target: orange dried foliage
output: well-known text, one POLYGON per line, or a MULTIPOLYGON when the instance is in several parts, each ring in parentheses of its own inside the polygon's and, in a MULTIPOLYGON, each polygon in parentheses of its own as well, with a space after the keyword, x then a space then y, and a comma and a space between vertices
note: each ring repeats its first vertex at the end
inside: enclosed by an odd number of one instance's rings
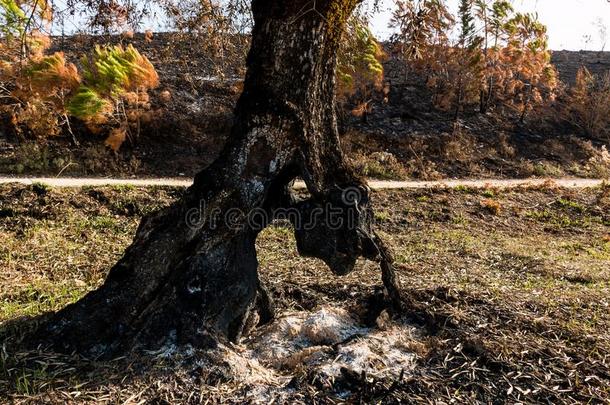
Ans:
POLYGON ((119 127, 120 128, 115 128, 111 130, 109 135, 105 141, 105 145, 111 148, 114 152, 118 152, 121 146, 125 141, 127 137, 127 132, 125 128, 119 127))
MULTIPOLYGON (((533 108, 554 99, 557 86, 556 72, 550 61, 550 53, 547 49, 546 27, 537 21, 535 15, 515 13, 508 2, 500 0, 491 1, 481 0, 472 2, 470 7, 477 6, 477 12, 473 18, 480 30, 471 30, 457 42, 451 42, 449 34, 455 27, 457 18, 450 14, 443 0, 401 0, 398 5, 391 23, 400 30, 395 39, 397 49, 403 56, 408 67, 426 76, 428 86, 433 92, 433 105, 442 110, 459 109, 466 106, 478 105, 483 113, 488 107, 500 107, 505 106, 520 112, 522 117, 533 108)), ((473 9, 466 7, 465 12, 473 9)))
POLYGON ((562 120, 566 120, 573 125, 581 129, 587 136, 605 141, 610 141, 610 73, 600 76, 595 76, 588 71, 585 67, 581 67, 577 73, 576 82, 568 91, 566 97, 560 101, 557 111, 558 117, 562 120))
POLYGON ((502 212, 502 207, 501 203, 495 200, 491 199, 485 199, 480 201, 480 206, 489 212, 494 215, 498 215, 502 212))

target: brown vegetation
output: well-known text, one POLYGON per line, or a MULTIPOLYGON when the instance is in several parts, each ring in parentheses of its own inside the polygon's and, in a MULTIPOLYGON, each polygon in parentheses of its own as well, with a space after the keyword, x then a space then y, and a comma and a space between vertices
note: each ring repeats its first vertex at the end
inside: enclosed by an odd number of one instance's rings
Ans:
POLYGON ((146 119, 146 111, 150 109, 148 91, 158 85, 159 79, 153 65, 132 46, 96 47, 93 51, 80 58, 80 72, 75 64, 67 61, 63 52, 48 53, 52 39, 36 28, 50 24, 52 18, 51 5, 44 2, 15 2, 11 0, 0 5, 0 13, 8 23, 0 49, 3 53, 0 62, 0 90, 3 100, 0 104, 0 114, 20 137, 46 138, 66 133, 71 134, 74 142, 78 143, 71 127, 69 116, 83 121, 92 133, 104 132, 109 134, 105 143, 116 152, 128 136, 137 137, 141 119, 146 119))
POLYGON ((433 93, 433 103, 440 109, 454 111, 457 118, 463 108, 476 105, 482 113, 493 107, 507 107, 516 110, 523 120, 528 112, 553 97, 557 83, 554 69, 550 62, 550 53, 547 48, 546 28, 534 15, 515 13, 508 1, 463 1, 457 16, 451 15, 444 2, 436 0, 406 0, 398 3, 398 9, 394 14, 393 25, 399 28, 399 32, 395 37, 398 49, 405 61, 410 67, 426 77, 426 83, 433 93), (450 32, 456 28, 457 19, 460 35, 457 42, 450 40, 450 32))
MULTIPOLYGON (((610 170, 604 151, 605 136, 593 134, 605 131, 602 74, 605 70, 604 54, 557 53, 552 60, 565 84, 550 90, 554 74, 548 76, 548 53, 544 47, 544 29, 524 16, 502 17, 502 30, 493 29, 494 10, 477 7, 473 9, 475 21, 487 21, 487 30, 478 32, 473 55, 482 60, 473 67, 479 74, 463 72, 462 109, 455 108, 458 87, 448 92, 427 86, 435 81, 433 72, 456 62, 432 63, 450 55, 441 44, 449 42, 445 33, 456 17, 449 15, 440 2, 426 1, 427 10, 412 8, 415 2, 402 2, 402 14, 397 12, 397 20, 407 23, 423 18, 419 27, 398 25, 402 32, 414 34, 382 46, 367 32, 365 17, 354 18, 342 42, 338 100, 344 144, 360 173, 382 178, 501 177, 554 176, 605 177, 610 170), (597 85, 574 87, 577 67, 586 62, 597 85), (516 47, 517 39, 538 49, 516 47), (449 101, 445 112, 437 108, 442 100, 449 101), (541 88, 529 86, 538 79, 541 88), (460 122, 453 122, 459 109, 460 122), (517 84, 508 86, 508 76, 517 84), (482 103, 486 114, 478 114, 482 103), (516 45, 508 43, 511 34, 516 45), (499 47, 494 44, 499 35, 499 47)), ((46 94, 53 102, 34 100, 30 103, 18 103, 20 114, 12 114, 15 104, 6 98, 1 102, 13 105, 0 121, 0 171, 8 174, 117 175, 192 175, 215 158, 228 136, 234 104, 243 87, 244 58, 249 41, 229 17, 238 10, 219 9, 211 2, 208 11, 197 14, 174 8, 175 25, 183 30, 167 34, 136 34, 132 36, 78 36, 55 39, 47 53, 64 59, 57 65, 68 70, 100 43, 125 47, 133 45, 154 64, 160 78, 160 88, 145 93, 130 91, 110 104, 118 106, 99 129, 94 120, 76 120, 65 107, 57 114, 48 112, 58 99, 69 99, 68 89, 46 94), (104 138, 114 149, 126 138, 129 146, 116 155, 101 142, 104 138), (222 23, 211 20, 215 15, 227 19, 222 23), (193 47, 194 43, 206 44, 206 48, 193 47)), ((459 83, 457 70, 448 84, 459 83)), ((450 47, 459 52, 459 42, 450 47)), ((75 86, 66 80, 66 87, 75 86)))
POLYGON ((581 67, 577 72, 575 84, 567 90, 565 99, 560 101, 557 113, 559 120, 564 120, 580 129, 583 133, 592 138, 602 140, 610 144, 610 70, 601 76, 593 76, 586 67, 581 67))

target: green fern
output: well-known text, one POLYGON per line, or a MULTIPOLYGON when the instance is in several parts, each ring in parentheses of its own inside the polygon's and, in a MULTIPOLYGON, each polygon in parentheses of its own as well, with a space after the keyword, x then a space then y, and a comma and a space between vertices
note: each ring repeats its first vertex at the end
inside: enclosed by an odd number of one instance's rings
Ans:
POLYGON ((158 76, 154 68, 147 58, 144 57, 131 45, 126 48, 120 46, 104 47, 96 46, 92 55, 83 57, 81 61, 83 66, 82 73, 82 84, 69 102, 68 109, 71 115, 86 120, 103 115, 112 109, 113 103, 126 93, 140 89, 147 89, 155 87, 158 82, 158 76))
POLYGON ((104 114, 107 112, 112 110, 112 103, 93 89, 83 85, 81 85, 77 92, 70 100, 67 106, 67 108, 70 114, 80 119, 87 120, 93 117, 104 114))
POLYGON ((158 76, 149 61, 138 52, 133 46, 129 45, 126 49, 120 46, 106 47, 96 46, 92 56, 82 58, 83 71, 82 75, 86 85, 101 94, 106 94, 114 98, 128 91, 132 91, 141 86, 146 87, 153 87, 158 80, 158 76))

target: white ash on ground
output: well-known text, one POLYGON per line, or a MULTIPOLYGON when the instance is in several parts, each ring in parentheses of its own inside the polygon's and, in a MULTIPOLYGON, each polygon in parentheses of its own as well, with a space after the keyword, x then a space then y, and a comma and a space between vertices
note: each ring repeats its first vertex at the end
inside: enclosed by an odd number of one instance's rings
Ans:
POLYGON ((332 384, 335 378, 341 375, 342 367, 357 373, 365 372, 370 377, 396 379, 403 372, 408 375, 415 365, 416 356, 411 349, 416 331, 414 327, 402 324, 386 324, 384 328, 368 328, 358 324, 345 310, 333 307, 323 307, 314 312, 293 312, 282 315, 271 324, 254 331, 252 335, 240 345, 233 347, 223 347, 221 354, 223 360, 230 368, 235 379, 241 383, 256 385, 259 395, 261 389, 274 392, 278 396, 292 378, 295 371, 304 368, 315 372, 321 380, 332 384))

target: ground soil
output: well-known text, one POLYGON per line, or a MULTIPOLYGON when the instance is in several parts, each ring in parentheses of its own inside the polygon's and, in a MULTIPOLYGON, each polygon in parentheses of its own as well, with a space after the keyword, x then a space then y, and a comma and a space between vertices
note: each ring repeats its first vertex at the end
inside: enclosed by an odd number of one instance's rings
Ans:
POLYGON ((241 344, 206 353, 178 349, 104 362, 72 356, 62 356, 44 351, 20 351, 17 341, 36 322, 33 318, 47 311, 58 310, 97 286, 131 240, 141 215, 168 204, 181 196, 182 188, 116 186, 61 189, 40 185, 0 185, 0 296, 0 325, 3 347, 0 359, 0 402, 23 403, 105 402, 154 403, 268 403, 272 401, 298 403, 408 403, 412 402, 505 403, 606 403, 610 398, 610 189, 606 186, 587 189, 564 189, 548 185, 507 189, 467 187, 380 191, 373 194, 377 225, 393 249, 408 305, 404 311, 392 317, 386 315, 378 266, 362 261, 355 272, 345 277, 334 277, 320 261, 299 258, 290 227, 280 222, 264 231, 257 241, 261 277, 274 295, 280 316, 304 312, 318 314, 326 308, 343 308, 362 333, 335 344, 307 350, 339 359, 344 348, 389 331, 402 331, 400 345, 389 348, 413 362, 412 366, 380 376, 375 373, 394 364, 369 364, 363 373, 349 365, 331 380, 322 378, 315 357, 303 355, 277 365, 276 361, 249 358, 245 366, 239 364, 269 332, 268 328, 255 328, 241 344))
MULTIPOLYGON (((431 96, 424 85, 425 78, 405 73, 404 65, 389 50, 384 69, 389 92, 386 102, 380 93, 373 97, 371 113, 366 122, 348 113, 358 100, 349 101, 341 115, 341 128, 344 149, 359 171, 369 177, 383 179, 498 178, 557 177, 568 176, 604 178, 610 177, 610 155, 602 149, 607 142, 586 139, 578 129, 548 121, 548 117, 532 115, 521 125, 515 112, 498 109, 483 115, 467 110, 456 124, 452 113, 439 112, 432 107, 431 96)), ((41 141, 20 137, 0 125, 0 173, 10 175, 114 176, 129 177, 192 176, 215 158, 223 146, 232 122, 232 108, 240 93, 244 67, 245 48, 236 47, 220 61, 192 46, 198 40, 173 34, 158 34, 148 43, 140 34, 131 39, 78 36, 54 39, 54 50, 62 50, 73 62, 97 42, 132 42, 154 63, 161 77, 161 86, 152 92, 153 121, 144 123, 140 136, 127 142, 117 155, 105 147, 101 136, 87 133, 78 122, 73 123, 79 145, 74 145, 70 135, 41 141), (166 101, 160 94, 168 90, 172 98, 166 101)), ((610 53, 561 51, 554 54, 553 59, 563 82, 572 84, 579 66, 584 65, 597 75, 610 70, 610 53)))

